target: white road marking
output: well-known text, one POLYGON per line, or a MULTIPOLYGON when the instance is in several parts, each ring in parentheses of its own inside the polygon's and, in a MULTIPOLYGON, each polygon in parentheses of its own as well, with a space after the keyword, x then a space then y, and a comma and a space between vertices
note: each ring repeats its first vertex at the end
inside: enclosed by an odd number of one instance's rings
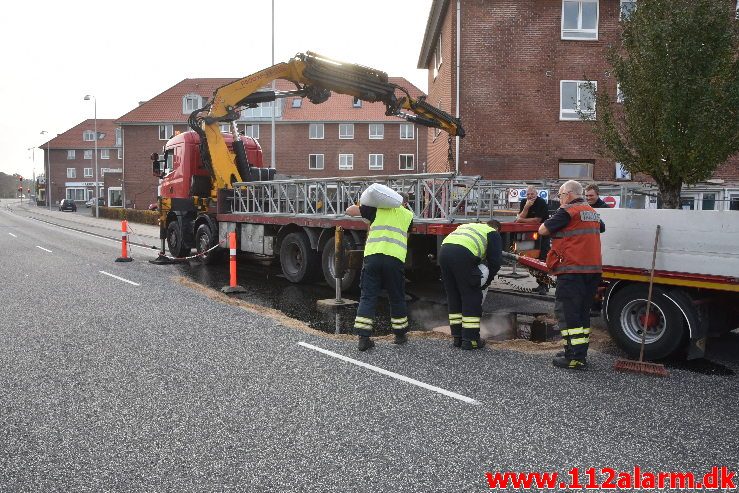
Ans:
POLYGON ((140 284, 134 282, 115 275, 109 273, 104 271, 98 271, 103 274, 119 280, 133 285, 136 286, 140 286, 140 284))
POLYGON ((471 398, 431 385, 425 383, 363 362, 333 352, 301 341, 297 343, 302 346, 344 361, 379 373, 423 388, 465 402, 465 403, 479 405, 479 402, 471 398))
POLYGON ((14 234, 9 232, 8 234, 13 237, 16 238, 18 237, 14 234))
POLYGON ((45 248, 37 245, 36 248, 38 248, 49 253, 53 253, 52 251, 45 248))
MULTIPOLYGON (((120 245, 121 241, 120 239, 110 238, 103 236, 99 234, 94 234, 81 231, 68 227, 52 223, 47 222, 33 217, 28 217, 28 219, 33 220, 40 222, 49 226, 56 227, 70 231, 77 234, 89 236, 100 239, 114 242, 120 245)), ((129 239, 129 248, 139 248, 147 251, 154 252, 159 252, 158 248, 147 247, 140 245, 132 244, 129 239)))

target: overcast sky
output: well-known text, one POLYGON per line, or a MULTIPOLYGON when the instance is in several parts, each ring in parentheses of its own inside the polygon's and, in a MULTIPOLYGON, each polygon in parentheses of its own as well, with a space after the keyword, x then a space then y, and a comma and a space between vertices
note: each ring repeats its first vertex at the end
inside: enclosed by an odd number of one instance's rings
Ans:
MULTIPOLYGON (((34 167, 30 148, 37 147, 48 140, 42 129, 54 137, 93 115, 93 102, 82 100, 86 93, 97 97, 97 118, 116 118, 131 110, 141 101, 150 99, 185 78, 212 77, 241 77, 270 66, 272 62, 271 25, 271 0, 246 0, 230 2, 180 0, 173 2, 130 0, 123 2, 98 2, 71 0, 48 2, 26 0, 12 3, 12 9, 6 8, 0 20, 0 44, 2 48, 0 88, 5 104, 0 125, 0 171, 31 177, 34 167)), ((275 0, 275 63, 286 61, 298 52, 313 51, 338 60, 365 65, 387 72, 390 76, 403 76, 425 92, 427 88, 427 71, 415 69, 432 0, 373 0, 369 2, 345 0, 275 0)), ((35 168, 37 175, 43 172, 43 152, 35 149, 35 168)))

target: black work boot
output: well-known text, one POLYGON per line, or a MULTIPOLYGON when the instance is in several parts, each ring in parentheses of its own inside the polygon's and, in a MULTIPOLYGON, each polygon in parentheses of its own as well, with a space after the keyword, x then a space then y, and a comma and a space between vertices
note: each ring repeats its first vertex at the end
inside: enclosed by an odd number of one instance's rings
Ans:
POLYGON ((407 335, 405 330, 400 330, 396 331, 393 331, 394 335, 394 339, 392 342, 393 344, 400 345, 406 343, 408 339, 407 340, 407 335))
POLYGON ((482 349, 485 345, 485 341, 478 338, 479 339, 467 340, 463 340, 461 343, 461 350, 467 350, 482 349))
POLYGON ((460 336, 454 336, 453 339, 453 347, 458 348, 460 348, 462 345, 462 337, 460 336))
POLYGON ((358 350, 361 351, 365 351, 370 349, 374 347, 375 345, 374 341, 369 337, 363 336, 359 336, 358 345, 358 350))
POLYGON ((583 370, 587 369, 587 362, 585 359, 581 360, 577 359, 569 359, 563 356, 561 357, 556 357, 552 360, 552 364, 557 367, 562 368, 576 370, 583 370))

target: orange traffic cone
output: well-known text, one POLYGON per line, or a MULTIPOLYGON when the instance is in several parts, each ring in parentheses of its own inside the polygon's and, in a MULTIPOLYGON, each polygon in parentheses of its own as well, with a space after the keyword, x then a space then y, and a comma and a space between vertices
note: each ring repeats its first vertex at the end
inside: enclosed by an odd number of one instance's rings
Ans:
POLYGON ((119 262, 129 262, 133 260, 132 258, 128 256, 128 227, 127 220, 121 220, 122 232, 122 237, 121 241, 122 247, 122 256, 118 258, 114 261, 119 262))

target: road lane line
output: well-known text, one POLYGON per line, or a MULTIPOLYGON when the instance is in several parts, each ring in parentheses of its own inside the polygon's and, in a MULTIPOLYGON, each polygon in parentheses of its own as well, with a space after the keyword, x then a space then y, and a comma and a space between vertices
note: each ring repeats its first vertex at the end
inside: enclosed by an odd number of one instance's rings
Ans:
POLYGON ((36 248, 38 248, 49 253, 53 253, 52 251, 43 247, 37 245, 36 248))
POLYGON ((134 282, 115 275, 109 273, 104 271, 98 271, 103 274, 119 280, 133 285, 136 286, 140 286, 140 284, 134 282))
POLYGON ((14 234, 9 232, 8 234, 15 238, 16 238, 18 237, 14 234))
MULTIPOLYGON (((66 230, 83 235, 94 237, 100 239, 106 240, 120 244, 121 240, 119 239, 106 237, 101 234, 90 233, 73 228, 53 223, 36 218, 24 216, 19 216, 51 226, 66 230)), ((158 247, 141 245, 129 241, 129 246, 138 248, 152 252, 158 252, 158 247)))
POLYGON ((379 373, 423 388, 465 402, 465 403, 479 405, 480 403, 473 399, 417 380, 362 362, 339 354, 301 341, 297 343, 302 346, 341 360, 379 373))

